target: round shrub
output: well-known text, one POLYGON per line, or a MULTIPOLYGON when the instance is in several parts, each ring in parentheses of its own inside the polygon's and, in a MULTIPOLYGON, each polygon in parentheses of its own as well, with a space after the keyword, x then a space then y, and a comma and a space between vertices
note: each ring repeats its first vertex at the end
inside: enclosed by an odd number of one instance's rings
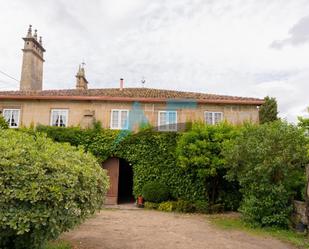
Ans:
POLYGON ((0 130, 0 249, 42 249, 47 241, 58 237, 62 232, 67 231, 101 208, 108 185, 108 178, 105 171, 101 169, 94 156, 85 152, 81 149, 73 147, 68 144, 55 143, 41 134, 31 135, 21 132, 10 130, 0 130))
POLYGON ((144 185, 142 189, 142 195, 146 201, 157 203, 163 202, 168 200, 169 198, 169 191, 168 187, 164 184, 159 182, 149 182, 144 185))

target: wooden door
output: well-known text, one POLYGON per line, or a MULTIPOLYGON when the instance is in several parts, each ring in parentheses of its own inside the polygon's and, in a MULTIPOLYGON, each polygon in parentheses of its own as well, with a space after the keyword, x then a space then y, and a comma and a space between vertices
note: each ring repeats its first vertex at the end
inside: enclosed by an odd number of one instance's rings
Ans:
POLYGON ((109 159, 103 163, 103 168, 107 170, 107 173, 110 178, 110 187, 107 193, 106 198, 105 204, 117 204, 118 200, 118 193, 119 173, 119 159, 117 158, 111 158, 109 159))

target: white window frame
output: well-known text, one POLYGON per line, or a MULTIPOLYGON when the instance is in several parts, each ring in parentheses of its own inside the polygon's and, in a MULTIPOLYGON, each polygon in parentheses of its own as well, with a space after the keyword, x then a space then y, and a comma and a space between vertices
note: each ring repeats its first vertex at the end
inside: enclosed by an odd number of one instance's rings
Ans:
POLYGON ((110 121, 110 128, 114 130, 125 130, 129 129, 129 116, 130 114, 129 109, 113 109, 111 110, 110 121), (122 112, 126 112, 127 114, 127 122, 125 127, 121 127, 122 121, 122 117, 121 119, 122 112), (114 111, 118 111, 118 122, 117 126, 113 126, 113 112, 116 112, 114 111))
MULTIPOLYGON (((59 113, 59 111, 67 113, 66 114, 66 119, 65 126, 63 127, 68 127, 69 114, 69 110, 67 109, 61 109, 57 108, 59 109, 51 109, 50 116, 50 126, 53 126, 53 113, 54 112, 58 111, 59 113)), ((62 127, 58 125, 57 125, 55 126, 53 127, 62 127)))
POLYGON ((219 112, 205 111, 204 114, 204 120, 206 124, 211 125, 215 125, 223 121, 224 119, 223 112, 219 112), (210 113, 212 116, 212 122, 211 124, 207 123, 206 115, 210 113), (215 120, 215 114, 221 114, 221 119, 220 121, 216 123, 215 120))
POLYGON ((12 123, 7 121, 9 126, 9 128, 19 128, 20 124, 20 115, 21 109, 13 109, 5 108, 7 109, 3 109, 2 112, 3 118, 4 116, 4 112, 7 111, 12 111, 10 112, 14 111, 18 111, 18 119, 17 126, 13 126, 10 124, 12 123))
POLYGON ((158 130, 161 131, 177 131, 178 115, 177 111, 175 110, 168 110, 166 111, 159 111, 158 114, 158 130), (169 123, 169 119, 168 116, 170 115, 167 115, 166 124, 162 125, 161 124, 160 119, 161 113, 175 113, 175 119, 176 117, 175 123, 170 123, 172 124, 169 123), (170 129, 169 125, 170 125, 173 124, 175 124, 175 128, 171 129, 170 129))

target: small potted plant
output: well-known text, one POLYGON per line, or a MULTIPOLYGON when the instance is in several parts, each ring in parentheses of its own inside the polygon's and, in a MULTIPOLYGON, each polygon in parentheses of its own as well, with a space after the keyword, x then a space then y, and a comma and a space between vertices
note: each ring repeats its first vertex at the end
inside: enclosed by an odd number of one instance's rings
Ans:
POLYGON ((137 199, 137 206, 141 208, 144 207, 144 199, 140 194, 137 199))

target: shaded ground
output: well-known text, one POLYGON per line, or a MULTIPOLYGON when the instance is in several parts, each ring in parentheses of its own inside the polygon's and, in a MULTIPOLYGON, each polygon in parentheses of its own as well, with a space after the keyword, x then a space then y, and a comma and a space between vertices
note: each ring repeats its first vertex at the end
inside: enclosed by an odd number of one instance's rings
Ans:
POLYGON ((291 249, 295 247, 271 238, 256 237, 242 232, 221 230, 212 226, 207 220, 204 215, 178 214, 146 210, 117 210, 110 209, 102 211, 94 217, 90 219, 73 231, 65 234, 63 238, 72 242, 81 249, 165 249, 169 248, 176 249, 271 249, 291 249))

